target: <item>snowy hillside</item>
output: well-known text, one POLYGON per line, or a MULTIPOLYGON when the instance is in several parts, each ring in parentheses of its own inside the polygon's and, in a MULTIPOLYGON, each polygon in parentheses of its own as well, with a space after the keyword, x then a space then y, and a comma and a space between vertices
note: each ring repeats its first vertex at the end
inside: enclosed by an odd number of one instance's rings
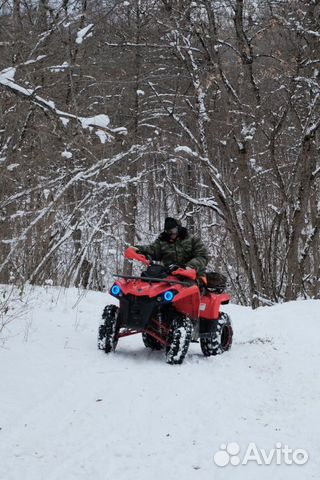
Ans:
POLYGON ((253 310, 229 304, 225 309, 232 317, 235 332, 233 349, 217 358, 203 358, 198 344, 193 344, 183 366, 170 366, 165 363, 162 353, 146 351, 139 335, 120 341, 116 353, 107 356, 96 348, 96 332, 102 307, 112 299, 105 294, 91 292, 79 298, 77 289, 64 292, 51 288, 34 290, 29 296, 25 312, 2 332, 0 354, 0 480, 7 480, 150 480, 184 480, 269 479, 318 479, 320 474, 319 429, 320 384, 319 379, 320 301, 302 301, 253 310), (281 458, 277 466, 276 457, 285 444, 292 449, 304 449, 310 458, 304 465, 288 464, 281 458), (254 459, 242 465, 243 455, 251 442, 268 454, 278 448, 270 465, 259 465, 254 459), (213 459, 226 458, 226 452, 215 456, 221 445, 231 443, 228 450, 237 454, 235 442, 241 447, 238 457, 234 456, 233 465, 218 466, 213 459))

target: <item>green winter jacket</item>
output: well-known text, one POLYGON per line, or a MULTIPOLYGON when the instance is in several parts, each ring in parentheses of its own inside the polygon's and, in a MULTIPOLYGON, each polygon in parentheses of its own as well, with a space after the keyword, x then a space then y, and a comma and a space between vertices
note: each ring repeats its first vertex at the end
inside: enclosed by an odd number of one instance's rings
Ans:
POLYGON ((196 269, 199 276, 203 276, 209 260, 207 250, 201 241, 199 237, 193 236, 188 234, 187 229, 183 227, 179 227, 179 235, 175 242, 169 242, 169 238, 170 238, 166 232, 161 233, 159 237, 154 242, 149 245, 136 246, 142 254, 150 255, 153 260, 162 262, 166 267, 172 264, 176 264, 180 266, 193 268, 196 269))

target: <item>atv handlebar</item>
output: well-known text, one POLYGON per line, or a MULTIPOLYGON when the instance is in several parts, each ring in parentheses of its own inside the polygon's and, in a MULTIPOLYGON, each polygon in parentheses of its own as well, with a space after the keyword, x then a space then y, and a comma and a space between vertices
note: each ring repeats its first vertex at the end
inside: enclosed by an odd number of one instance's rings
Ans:
MULTIPOLYGON (((141 262, 148 266, 152 265, 152 260, 147 259, 145 255, 138 253, 136 249, 132 247, 130 247, 126 249, 124 254, 125 258, 132 260, 136 260, 141 262)), ((172 272, 171 271, 171 275, 177 276, 181 276, 186 277, 191 280, 196 280, 197 276, 197 273, 195 269, 191 269, 177 268, 178 269, 172 272)))

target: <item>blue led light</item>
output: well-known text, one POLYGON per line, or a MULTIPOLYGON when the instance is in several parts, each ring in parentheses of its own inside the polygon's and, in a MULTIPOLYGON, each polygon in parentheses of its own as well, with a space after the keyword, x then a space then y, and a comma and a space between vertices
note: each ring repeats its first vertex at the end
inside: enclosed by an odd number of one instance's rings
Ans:
POLYGON ((119 296, 119 295, 121 292, 121 288, 117 285, 113 285, 111 289, 111 294, 115 296, 119 296))
POLYGON ((174 293, 171 291, 167 291, 163 294, 165 295, 163 296, 165 301, 170 302, 172 301, 174 297, 174 293))

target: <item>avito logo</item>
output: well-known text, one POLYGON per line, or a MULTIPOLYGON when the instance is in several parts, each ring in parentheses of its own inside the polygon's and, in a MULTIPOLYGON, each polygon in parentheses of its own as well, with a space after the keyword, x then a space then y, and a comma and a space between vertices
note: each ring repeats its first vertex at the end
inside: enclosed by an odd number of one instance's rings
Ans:
POLYGON ((241 451, 240 446, 237 442, 231 442, 226 444, 221 444, 220 449, 215 453, 213 458, 214 462, 217 466, 222 467, 229 465, 236 466, 241 465, 245 465, 250 462, 254 462, 260 465, 268 465, 272 464, 281 465, 283 464, 290 465, 294 464, 299 465, 304 465, 308 460, 309 456, 306 450, 301 448, 295 449, 290 448, 288 445, 284 445, 280 442, 276 443, 275 448, 273 448, 268 451, 263 448, 258 448, 254 442, 250 442, 243 455, 240 455, 241 451))

